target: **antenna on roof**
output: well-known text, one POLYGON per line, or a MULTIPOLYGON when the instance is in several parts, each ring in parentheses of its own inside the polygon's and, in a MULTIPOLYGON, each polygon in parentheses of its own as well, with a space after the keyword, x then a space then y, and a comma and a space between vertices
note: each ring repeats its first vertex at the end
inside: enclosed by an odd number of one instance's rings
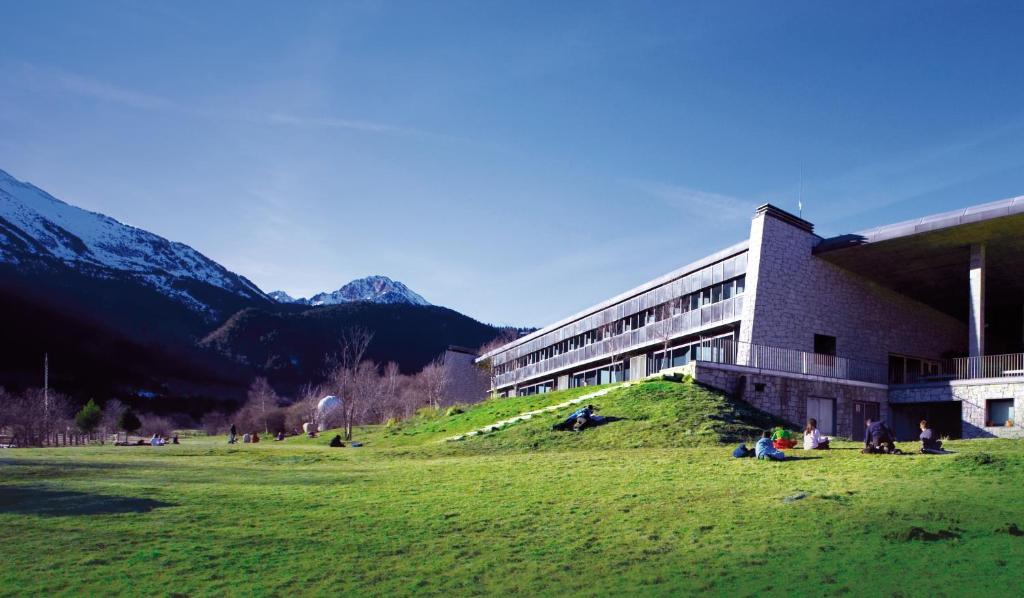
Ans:
POLYGON ((801 161, 800 167, 799 184, 798 207, 798 216, 802 219, 802 211, 803 205, 802 201, 803 189, 803 166, 801 161))

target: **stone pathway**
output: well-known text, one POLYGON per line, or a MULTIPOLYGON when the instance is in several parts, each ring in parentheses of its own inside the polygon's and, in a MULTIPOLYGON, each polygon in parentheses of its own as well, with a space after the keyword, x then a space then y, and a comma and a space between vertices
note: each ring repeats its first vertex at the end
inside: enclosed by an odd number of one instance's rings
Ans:
POLYGON ((556 411, 603 396, 613 391, 630 386, 634 382, 627 382, 596 391, 558 404, 527 412, 522 413, 513 417, 495 422, 486 426, 461 434, 445 438, 445 442, 459 441, 466 438, 503 429, 508 426, 519 422, 528 420, 537 415, 547 414, 556 411))

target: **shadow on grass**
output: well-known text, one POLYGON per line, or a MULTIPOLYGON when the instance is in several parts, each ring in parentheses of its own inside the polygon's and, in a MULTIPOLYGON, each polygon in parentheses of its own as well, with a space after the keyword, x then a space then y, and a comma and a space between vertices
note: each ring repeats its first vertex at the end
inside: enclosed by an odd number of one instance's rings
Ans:
POLYGON ((0 459, 0 466, 44 468, 83 469, 120 469, 126 467, 126 464, 105 462, 95 461, 97 462, 44 459, 33 459, 0 459))
POLYGON ((4 513, 49 516, 98 515, 125 513, 145 513, 161 507, 174 506, 170 503, 144 498, 113 496, 74 491, 56 490, 35 486, 0 487, 0 513, 4 513))

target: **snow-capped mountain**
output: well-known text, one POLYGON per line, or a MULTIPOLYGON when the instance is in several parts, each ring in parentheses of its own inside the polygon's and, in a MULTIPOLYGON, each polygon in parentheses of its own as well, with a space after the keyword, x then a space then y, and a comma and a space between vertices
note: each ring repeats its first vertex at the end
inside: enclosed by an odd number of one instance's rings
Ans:
POLYGON ((267 296, 252 283, 184 244, 170 241, 147 231, 123 224, 107 216, 70 205, 28 183, 22 182, 0 169, 0 262, 22 267, 55 261, 76 271, 97 278, 131 278, 197 311, 214 315, 218 311, 206 296, 208 285, 244 300, 267 300, 267 296))
POLYGON ((295 299, 283 291, 275 291, 268 294, 274 300, 283 303, 294 303, 315 306, 359 302, 367 302, 381 304, 406 304, 426 306, 432 305, 421 296, 410 289, 402 283, 383 276, 375 275, 351 281, 335 291, 319 293, 307 299, 303 298, 295 299))

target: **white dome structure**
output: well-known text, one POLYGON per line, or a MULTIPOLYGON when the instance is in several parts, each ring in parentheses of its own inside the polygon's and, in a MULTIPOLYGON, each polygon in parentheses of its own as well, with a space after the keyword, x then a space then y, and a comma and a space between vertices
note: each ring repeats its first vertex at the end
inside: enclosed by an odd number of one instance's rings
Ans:
POLYGON ((325 424, 327 418, 332 412, 341 407, 343 402, 341 398, 333 395, 329 395, 322 398, 317 404, 316 417, 318 431, 322 432, 326 429, 325 424))

